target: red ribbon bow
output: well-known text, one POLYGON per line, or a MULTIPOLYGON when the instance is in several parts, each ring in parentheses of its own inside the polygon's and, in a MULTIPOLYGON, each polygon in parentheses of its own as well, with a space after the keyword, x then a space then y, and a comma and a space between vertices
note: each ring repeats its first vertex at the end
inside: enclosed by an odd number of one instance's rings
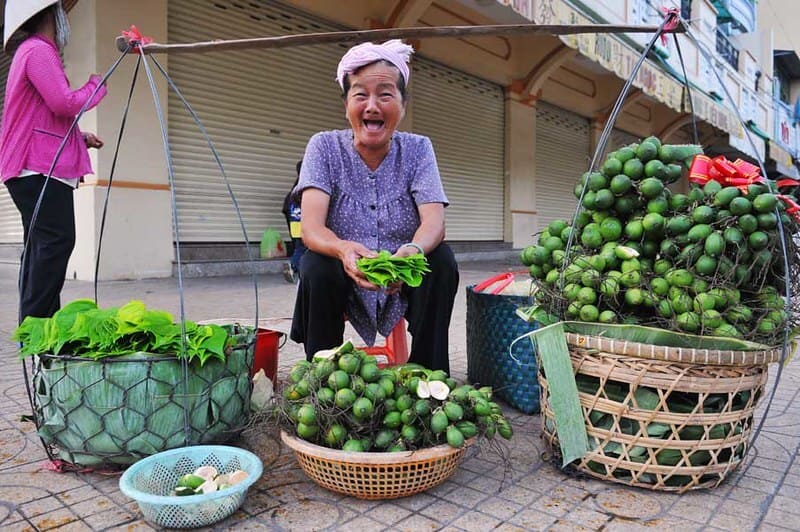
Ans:
POLYGON ((689 181, 702 185, 710 181, 716 181, 725 186, 735 186, 746 193, 748 185, 756 183, 766 183, 765 178, 761 176, 759 167, 743 160, 738 159, 732 163, 722 155, 712 159, 704 155, 698 155, 693 158, 689 171, 689 181))
POLYGON ((790 215, 795 221, 800 222, 800 205, 797 204, 792 197, 780 194, 775 196, 786 204, 786 213, 790 215))
POLYGON ((678 26, 680 19, 680 10, 677 8, 671 8, 661 7, 660 10, 663 15, 667 19, 663 27, 663 31, 660 36, 663 47, 667 45, 667 38, 666 33, 674 31, 678 26))
POLYGON ((792 187, 800 185, 800 181, 794 179, 788 178, 777 179, 776 184, 779 189, 788 187, 792 187))
MULTIPOLYGON (((767 182, 766 178, 760 175, 760 168, 748 162, 738 159, 732 163, 722 155, 712 159, 704 155, 696 155, 691 163, 689 171, 689 181, 703 186, 710 181, 715 181, 725 186, 735 186, 746 194, 748 185, 767 182)), ((800 223, 800 206, 789 196, 779 194, 775 196, 787 205, 786 212, 800 223)), ((800 182, 789 179, 784 179, 777 182, 778 188, 800 184, 800 182)))
POLYGON ((133 46, 132 51, 134 53, 140 53, 140 52, 136 44, 145 45, 149 44, 154 41, 151 37, 142 36, 139 30, 136 25, 131 25, 129 30, 125 30, 121 32, 122 37, 126 38, 133 46))

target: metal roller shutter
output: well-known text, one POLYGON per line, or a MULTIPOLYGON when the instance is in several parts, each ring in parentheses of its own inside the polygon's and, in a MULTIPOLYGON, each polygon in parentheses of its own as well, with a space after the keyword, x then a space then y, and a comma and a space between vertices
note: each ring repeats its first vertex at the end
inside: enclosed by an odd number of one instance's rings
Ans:
POLYGON ((617 129, 613 129, 609 140, 608 149, 609 153, 622 147, 634 143, 638 143, 640 139, 639 137, 630 133, 617 129))
MULTIPOLYGON (((229 51, 203 54, 176 54, 169 59, 170 75, 204 123, 218 150, 244 218, 249 239, 258 240, 266 226, 286 232, 285 221, 281 212, 282 202, 296 176, 295 165, 302 155, 309 137, 318 131, 346 127, 341 99, 334 78, 336 66, 345 46, 325 45, 276 50, 229 51)), ((169 95, 169 134, 176 175, 176 193, 181 241, 242 242, 244 238, 222 178, 201 134, 177 97, 169 95)), ((299 12, 262 0, 252 0, 246 3, 227 0, 171 0, 168 4, 168 42, 186 42, 337 30, 299 12)))
MULTIPOLYGON (((605 149, 602 155, 597 162, 597 168, 601 167, 608 154, 622 147, 641 140, 637 136, 618 129, 612 129, 610 136, 605 149)), ((593 151, 590 155, 590 162, 593 155, 593 151)))
POLYGON ((564 219, 571 223, 577 203, 573 190, 581 175, 588 170, 590 160, 589 121, 581 116, 543 102, 537 104, 536 133, 536 182, 535 186, 536 208, 538 215, 538 230, 543 230, 549 222, 555 219, 564 219))
MULTIPOLYGON (((332 77, 346 44, 266 51, 231 51, 207 54, 175 54, 169 61, 169 73, 200 116, 216 144, 244 216, 249 238, 256 240, 267 226, 285 231, 281 208, 283 198, 294 178, 296 161, 301 157, 308 138, 317 131, 347 127, 339 94, 332 77)), ((501 87, 417 57, 412 80, 413 131, 432 137, 450 206, 446 213, 449 240, 503 240, 504 105, 501 87)), ((181 241, 193 242, 243 241, 243 237, 219 173, 201 135, 176 96, 169 95, 169 131, 176 176, 176 192, 181 241)), ((226 0, 170 0, 168 35, 170 42, 241 38, 339 29, 302 13, 265 0, 245 3, 226 0)))
MULTIPOLYGON (((19 213, 5 186, 0 186, 0 243, 7 244, 19 244, 23 243, 23 229, 19 213)), ((0 109, 2 109, 5 93, 5 88, 11 61, 11 56, 4 54, 0 54, 0 85, 3 89, 0 93, 0 109)))
MULTIPOLYGON (((622 147, 640 141, 639 137, 618 129, 612 129, 610 136, 603 153, 597 162, 596 167, 601 168, 608 155, 612 152, 622 147)), ((594 154, 593 151, 590 155, 590 161, 594 154)))
POLYGON ((619 129, 614 129, 612 132, 612 136, 611 140, 613 149, 617 149, 623 146, 626 146, 633 143, 637 143, 641 140, 639 136, 619 129))
POLYGON ((430 137, 434 146, 442 179, 450 204, 447 211, 447 240, 502 240, 504 208, 504 102, 503 89, 499 86, 422 58, 414 60, 411 88, 411 100, 413 107, 413 128, 415 132, 430 137))

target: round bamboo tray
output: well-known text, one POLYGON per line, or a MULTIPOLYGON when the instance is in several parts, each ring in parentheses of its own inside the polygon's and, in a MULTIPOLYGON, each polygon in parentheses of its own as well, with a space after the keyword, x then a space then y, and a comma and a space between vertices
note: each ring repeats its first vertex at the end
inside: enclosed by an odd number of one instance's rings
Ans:
MULTIPOLYGON (((568 337, 571 361, 579 389, 579 397, 592 450, 572 466, 595 478, 655 490, 684 492, 691 489, 715 487, 740 465, 749 444, 754 412, 767 378, 767 364, 727 365, 689 364, 628 356, 602 350, 584 348, 587 342, 568 337)), ((541 388, 544 437, 554 451, 559 449, 554 416, 549 400, 548 381, 541 368, 538 377, 541 388)))
POLYGON ((317 484, 332 491, 363 499, 375 500, 405 497, 424 491, 442 483, 454 473, 465 454, 466 447, 454 448, 446 444, 414 451, 392 452, 347 452, 315 445, 281 431, 282 441, 293 450, 296 458, 304 472, 317 484))

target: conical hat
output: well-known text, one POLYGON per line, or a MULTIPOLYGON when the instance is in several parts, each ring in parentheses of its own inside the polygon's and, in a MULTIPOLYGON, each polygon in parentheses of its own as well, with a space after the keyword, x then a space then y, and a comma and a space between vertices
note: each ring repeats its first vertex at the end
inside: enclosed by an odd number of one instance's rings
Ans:
POLYGON ((4 31, 4 49, 13 35, 26 22, 36 14, 48 7, 59 2, 59 0, 6 0, 5 4, 4 31))

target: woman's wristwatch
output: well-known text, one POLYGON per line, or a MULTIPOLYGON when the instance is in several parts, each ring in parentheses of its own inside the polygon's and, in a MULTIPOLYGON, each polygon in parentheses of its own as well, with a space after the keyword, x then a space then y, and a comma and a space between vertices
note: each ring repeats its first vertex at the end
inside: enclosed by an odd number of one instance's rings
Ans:
POLYGON ((425 252, 423 248, 419 245, 413 242, 409 242, 401 245, 400 247, 412 247, 417 249, 420 254, 425 255, 425 252))

